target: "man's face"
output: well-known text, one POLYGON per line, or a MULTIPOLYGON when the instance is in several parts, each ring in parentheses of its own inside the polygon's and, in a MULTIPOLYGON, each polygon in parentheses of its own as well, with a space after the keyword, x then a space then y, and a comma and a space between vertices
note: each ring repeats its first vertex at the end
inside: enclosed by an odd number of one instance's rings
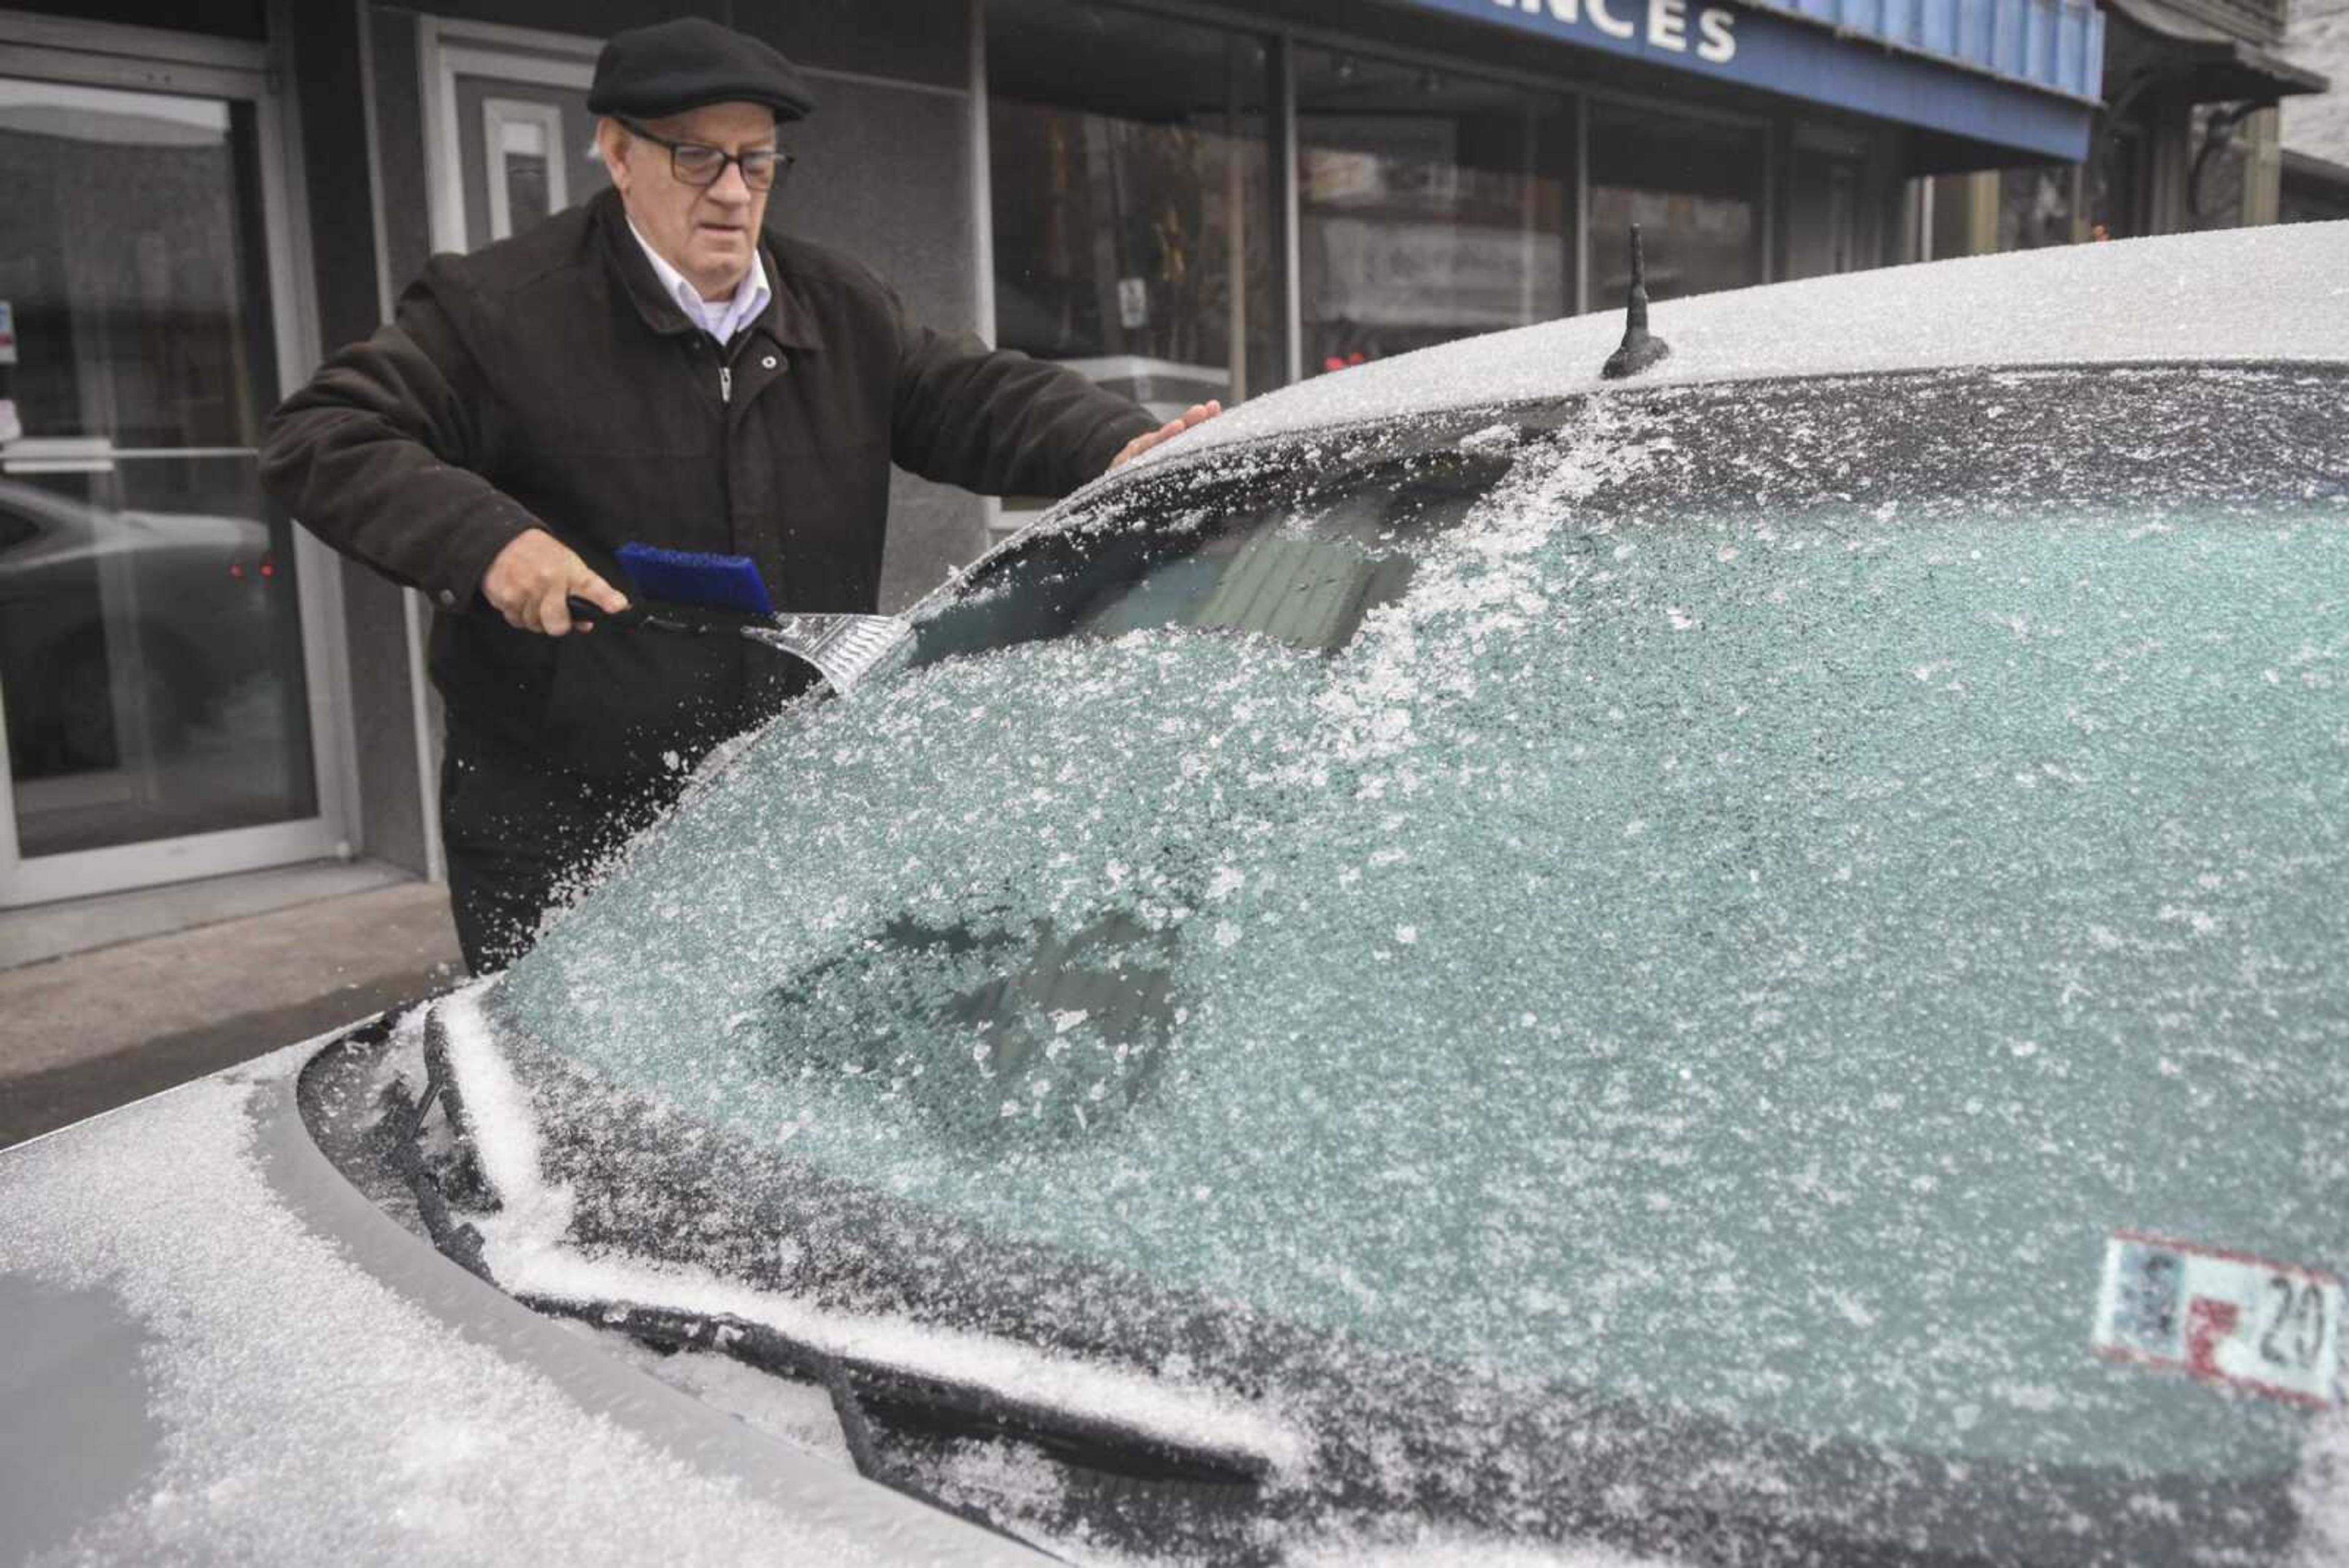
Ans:
MULTIPOLYGON (((598 146, 632 222, 647 241, 707 299, 729 296, 752 265, 768 193, 748 188, 739 166, 729 163, 715 184, 698 187, 680 181, 673 174, 670 149, 637 136, 608 118, 598 125, 598 146)), ((773 111, 758 104, 730 102, 705 106, 677 115, 639 121, 647 130, 671 140, 711 146, 733 154, 777 146, 773 111)))

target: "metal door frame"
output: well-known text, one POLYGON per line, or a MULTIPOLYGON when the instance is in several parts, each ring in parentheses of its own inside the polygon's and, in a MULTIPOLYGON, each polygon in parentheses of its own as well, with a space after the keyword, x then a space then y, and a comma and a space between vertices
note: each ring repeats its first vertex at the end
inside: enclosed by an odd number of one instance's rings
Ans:
MULTIPOLYGON (((463 253, 472 247, 466 217, 462 143, 455 81, 460 75, 478 75, 585 91, 591 86, 600 39, 419 13, 415 19, 420 114, 424 137, 428 246, 430 251, 463 253)), ((437 802, 440 720, 424 658, 432 610, 420 592, 409 588, 401 594, 412 700, 411 719, 418 767, 428 874, 436 880, 445 877, 446 856, 437 802)))
MULTIPOLYGON (((9 46, 6 75, 77 85, 243 100, 254 108, 271 327, 280 389, 299 386, 317 359, 316 306, 308 286, 308 233, 290 86, 264 44, 0 10, 0 42, 9 46)), ((297 525, 293 541, 316 815, 305 819, 27 858, 20 855, 11 777, 0 769, 0 908, 35 904, 349 854, 350 825, 357 820, 357 792, 339 557, 297 525)))

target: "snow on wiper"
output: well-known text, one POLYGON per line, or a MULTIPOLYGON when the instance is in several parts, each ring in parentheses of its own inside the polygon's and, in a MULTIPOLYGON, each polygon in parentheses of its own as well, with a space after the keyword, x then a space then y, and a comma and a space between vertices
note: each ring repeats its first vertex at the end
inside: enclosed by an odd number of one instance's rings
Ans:
POLYGON ((569 1188, 545 1179, 530 1098, 499 1049, 480 1005, 487 981, 443 998, 429 1021, 427 1054, 444 1107, 471 1152, 493 1210, 446 1217, 440 1245, 459 1248, 502 1289, 538 1309, 613 1324, 657 1339, 695 1328, 688 1339, 773 1369, 843 1386, 856 1403, 958 1432, 1009 1436, 1133 1474, 1250 1485, 1292 1483, 1310 1467, 1310 1442, 1296 1426, 1232 1395, 1041 1348, 1003 1336, 936 1326, 895 1314, 842 1311, 693 1268, 605 1251, 591 1256, 565 1241, 574 1200, 569 1188))
POLYGON ((602 1303, 533 1296, 522 1298, 536 1309, 600 1324, 668 1350, 716 1351, 772 1374, 819 1385, 830 1394, 852 1457, 867 1475, 891 1469, 874 1449, 872 1421, 957 1438, 999 1438, 1025 1442, 1072 1462, 1146 1480, 1226 1485, 1250 1490, 1273 1480, 1273 1459, 1259 1449, 1197 1436, 1173 1437, 1144 1423, 1065 1408, 980 1385, 916 1373, 897 1366, 839 1355, 755 1322, 624 1302, 602 1303))

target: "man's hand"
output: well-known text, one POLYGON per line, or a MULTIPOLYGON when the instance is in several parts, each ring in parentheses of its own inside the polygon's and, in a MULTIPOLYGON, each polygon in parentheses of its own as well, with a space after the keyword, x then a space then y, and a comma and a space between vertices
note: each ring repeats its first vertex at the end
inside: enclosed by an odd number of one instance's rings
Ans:
POLYGON ((531 528, 512 540, 492 561, 482 581, 481 594, 510 625, 521 629, 559 637, 574 629, 565 601, 566 596, 579 595, 614 615, 625 610, 629 601, 586 566, 574 551, 543 529, 531 528))
POLYGON ((1219 400, 1211 400, 1203 404, 1193 405, 1178 419, 1168 421, 1157 430, 1135 438, 1125 446, 1108 466, 1112 472, 1147 451, 1219 414, 1222 410, 1219 400))

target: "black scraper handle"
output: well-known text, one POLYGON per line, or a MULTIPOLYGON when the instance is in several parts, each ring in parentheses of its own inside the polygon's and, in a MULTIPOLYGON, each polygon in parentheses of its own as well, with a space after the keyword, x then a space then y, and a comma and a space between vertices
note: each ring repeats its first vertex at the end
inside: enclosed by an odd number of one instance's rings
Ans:
POLYGON ((582 596, 566 596, 566 607, 575 624, 583 628, 606 622, 628 629, 648 629, 691 636, 734 635, 740 628, 716 623, 666 605, 653 609, 635 601, 619 613, 609 612, 582 596))
POLYGON ((605 621, 623 626, 648 624, 644 611, 633 603, 625 610, 616 613, 607 611, 591 600, 577 595, 566 596, 566 607, 574 625, 583 628, 605 621))

